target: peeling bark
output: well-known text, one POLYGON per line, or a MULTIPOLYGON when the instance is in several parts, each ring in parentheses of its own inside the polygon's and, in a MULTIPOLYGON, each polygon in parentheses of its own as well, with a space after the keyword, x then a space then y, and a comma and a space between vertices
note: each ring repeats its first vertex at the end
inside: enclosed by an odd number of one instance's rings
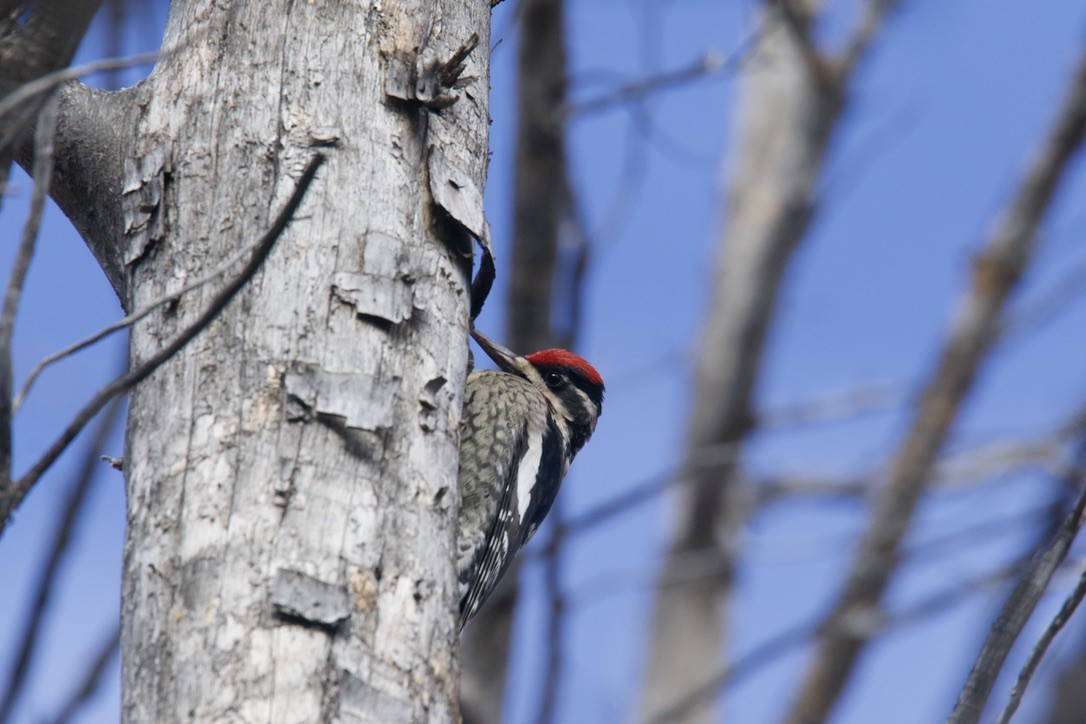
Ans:
MULTIPOLYGON (((440 110, 385 94, 389 57, 436 58, 440 68, 473 36, 488 37, 489 8, 443 0, 364 5, 195 0, 172 3, 160 61, 147 82, 112 95, 71 83, 61 89, 56 198, 87 240, 128 309, 136 309, 214 268, 263 233, 315 148, 327 149, 329 160, 289 230, 250 286, 201 335, 132 393, 125 455, 128 501, 122 612, 122 693, 124 721, 451 721, 457 717, 456 584, 453 566, 457 420, 467 360, 468 261, 463 252, 472 234, 486 234, 479 191, 484 186, 488 119, 485 82, 458 82, 488 76, 486 52, 465 54, 456 83, 454 99, 440 110), (457 186, 434 193, 435 167, 457 186)), ((213 283, 133 327, 130 354, 133 364, 147 358, 200 313, 213 283)))

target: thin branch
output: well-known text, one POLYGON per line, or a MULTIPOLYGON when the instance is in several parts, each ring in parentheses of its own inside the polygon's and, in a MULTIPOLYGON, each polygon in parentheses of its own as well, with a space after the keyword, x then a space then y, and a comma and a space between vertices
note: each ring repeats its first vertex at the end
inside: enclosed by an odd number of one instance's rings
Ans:
MULTIPOLYGON (((548 724, 555 720, 563 661, 563 642, 565 634, 568 599, 562 590, 563 552, 568 539, 564 498, 554 500, 550 516, 555 522, 543 556, 545 597, 548 603, 545 637, 546 645, 545 670, 541 693, 541 702, 537 720, 538 724, 548 724)), ((567 175, 563 173, 564 198, 563 207, 570 212, 576 232, 576 245, 569 271, 568 310, 562 346, 573 349, 580 338, 583 324, 583 306, 587 275, 591 257, 591 244, 576 212, 576 203, 567 175)))
MULTIPOLYGON (((565 525, 567 535, 577 534, 611 519, 655 497, 673 485, 692 484, 691 476, 681 472, 667 473, 649 479, 579 515, 570 518, 565 525)), ((733 442, 705 446, 698 451, 696 460, 691 454, 690 467, 713 467, 733 461, 737 455, 738 445, 733 442)))
POLYGON ((901 4, 900 0, 869 0, 866 4, 860 21, 836 64, 836 72, 841 76, 846 76, 852 73, 855 68, 865 57, 878 33, 881 29, 887 16, 901 4))
POLYGON ((1083 522, 1082 517, 1086 507, 1086 433, 1079 446, 1076 464, 1068 476, 1075 478, 1075 484, 1081 491, 1074 506, 1042 553, 1034 559, 1028 572, 1019 582, 996 618, 971 670, 954 709, 947 720, 949 724, 971 724, 978 721, 1006 658, 1056 571, 1065 558, 1083 522))
POLYGON ((1021 670, 1007 702, 996 724, 1008 724, 1016 711, 1033 674, 1054 638, 1069 620, 1078 606, 1086 595, 1086 571, 1084 571, 1076 586, 1066 599, 1060 610, 1047 627, 1033 649, 1028 660, 1021 670))
POLYGON ((54 99, 43 106, 35 133, 35 151, 33 167, 33 191, 17 254, 10 273, 0 313, 0 477, 0 484, 7 486, 12 478, 11 467, 12 439, 11 427, 12 409, 11 397, 12 379, 12 343, 16 316, 23 289, 38 237, 46 199, 51 182, 54 160, 53 139, 57 116, 57 103, 54 99))
MULTIPOLYGON (((0 121, 27 102, 46 94, 65 82, 99 71, 118 69, 155 62, 164 54, 156 52, 140 54, 121 58, 101 59, 51 72, 24 84, 0 100, 0 121)), ((0 134, 0 150, 7 148, 17 135, 19 129, 12 127, 0 134)))
POLYGON ((117 626, 103 642, 96 655, 87 669, 82 682, 55 718, 51 724, 67 724, 99 688, 110 663, 120 650, 120 630, 117 626))
MULTIPOLYGON (((29 81, 69 64, 79 43, 102 0, 18 0, 13 3, 5 3, 12 9, 0 16, 0 98, 6 99, 15 94, 29 81)), ((38 114, 45 94, 39 94, 38 102, 22 104, 25 98, 18 98, 19 112, 13 119, 0 112, 0 164, 10 160, 9 143, 23 134, 26 124, 38 114)))
POLYGON ((72 541, 73 531, 97 471, 101 468, 99 454, 114 428, 122 406, 116 398, 99 421, 94 437, 87 446, 81 466, 56 526, 49 556, 41 572, 37 589, 29 613, 6 686, 0 699, 0 722, 7 722, 18 698, 38 645, 43 620, 49 609, 51 594, 57 590, 57 576, 72 541))
MULTIPOLYGON (((683 721, 689 713, 702 706, 723 691, 785 655, 803 646, 820 633, 823 622, 811 620, 792 627, 766 641, 732 663, 727 665, 716 675, 685 694, 683 698, 649 720, 647 724, 661 724, 683 721)), ((1008 579, 1015 574, 1017 566, 1011 565, 967 580, 943 591, 939 591, 899 611, 868 621, 867 626, 872 630, 885 630, 930 618, 933 614, 943 611, 1008 579)))
POLYGON ((1050 288, 1015 313, 1002 327, 1001 336, 1005 339, 1036 331, 1064 310, 1086 291, 1086 260, 1081 260, 1067 272, 1050 288))
POLYGON ((638 101, 655 92, 685 85, 693 81, 734 69, 746 56, 749 51, 745 45, 742 50, 725 60, 715 51, 710 51, 686 66, 628 82, 598 96, 581 102, 571 104, 564 110, 567 117, 582 117, 601 112, 629 102, 638 101))
POLYGON ((65 68, 46 74, 24 84, 0 100, 0 119, 28 100, 41 96, 51 91, 61 84, 96 72, 118 70, 138 65, 153 64, 166 54, 156 51, 122 57, 104 58, 65 68))
POLYGON ((166 293, 135 312, 101 329, 89 336, 38 361, 29 373, 14 398, 12 405, 12 415, 17 413, 37 378, 50 365, 83 349, 113 333, 134 324, 161 307, 178 301, 182 296, 207 284, 222 275, 244 258, 252 254, 264 241, 259 239, 255 244, 236 253, 210 272, 172 292, 166 293))
POLYGON ((561 590, 562 574, 562 554, 566 536, 562 518, 563 499, 555 499, 551 514, 557 520, 544 554, 544 580, 548 609, 544 638, 546 642, 546 653, 544 673, 540 694, 540 707, 536 720, 538 724, 548 724, 555 720, 562 663, 562 646, 566 625, 567 598, 561 590))
MULTIPOLYGON (((919 500, 930 483, 932 468, 958 412, 995 340, 1004 304, 1030 260, 1038 227, 1048 209, 1057 186, 1086 133, 1086 55, 1076 71, 1068 96, 1044 145, 1019 187, 1016 196, 982 252, 976 258, 972 283, 942 351, 938 366, 914 413, 914 419, 890 469, 886 486, 882 489, 840 595, 828 615, 827 622, 856 619, 877 612, 899 557, 901 544, 909 528, 919 500)), ((830 624, 786 720, 796 724, 826 719, 844 687, 869 637, 861 634, 839 635, 830 624)))
POLYGON ((804 400, 764 410, 757 415, 757 426, 767 429, 779 429, 846 420, 875 412, 881 412, 901 404, 906 398, 906 387, 900 384, 870 383, 857 385, 847 390, 832 392, 804 400))
POLYGON ((33 486, 62 453, 83 428, 110 399, 128 391, 148 377, 209 325, 245 285, 262 265, 291 221, 325 156, 317 152, 303 171, 291 196, 253 252, 250 260, 243 268, 211 301, 207 310, 165 347, 127 373, 115 379, 104 387, 87 403, 53 444, 29 470, 8 490, 0 492, 0 534, 6 526, 11 514, 33 486))

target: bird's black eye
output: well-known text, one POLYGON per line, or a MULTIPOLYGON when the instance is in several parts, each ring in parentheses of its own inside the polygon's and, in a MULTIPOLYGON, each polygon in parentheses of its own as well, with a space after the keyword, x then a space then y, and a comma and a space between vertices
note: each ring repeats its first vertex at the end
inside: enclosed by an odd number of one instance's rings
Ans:
POLYGON ((560 388, 564 383, 564 378, 559 374, 555 372, 549 372, 544 377, 545 381, 549 388, 554 389, 560 388))

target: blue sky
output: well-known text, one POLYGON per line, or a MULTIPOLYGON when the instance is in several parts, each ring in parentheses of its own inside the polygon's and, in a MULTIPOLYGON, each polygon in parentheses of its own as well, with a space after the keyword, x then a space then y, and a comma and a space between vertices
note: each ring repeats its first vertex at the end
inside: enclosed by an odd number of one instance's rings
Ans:
MULTIPOLYGON (((908 400, 929 372, 977 250, 1045 131, 1086 36, 1086 9, 1071 0, 915 0, 889 21, 855 87, 852 103, 828 160, 823 210, 789 269, 756 394, 759 408, 769 409, 874 382, 903 390, 900 401, 883 411, 836 423, 755 434, 743 461, 753 477, 779 473, 853 474, 874 468, 892 452, 908 418, 908 400)), ((583 510, 675 465, 683 436, 697 335, 704 313, 736 97, 734 77, 724 74, 659 93, 648 104, 653 132, 646 138, 623 109, 573 119, 570 160, 579 202, 598 246, 591 274, 582 350, 608 381, 607 405, 595 437, 579 457, 563 493, 569 511, 583 510)), ((569 548, 566 587, 573 599, 558 720, 566 723, 631 720, 642 667, 650 590, 670 520, 667 495, 575 540, 569 548)), ((729 626, 729 658, 822 611, 840 581, 865 512, 862 502, 781 501, 757 514, 745 538, 737 600, 729 626)), ((730 56, 751 32, 753 3, 736 0, 570 0, 569 40, 574 98, 588 99, 620 82, 687 65, 710 49, 730 56)), ((1000 344, 968 401, 950 447, 1047 435, 1086 400, 1086 297, 1083 292, 1045 324, 1022 330, 1000 344)), ((993 587, 922 622, 893 629, 870 649, 833 719, 841 723, 934 721, 946 716, 1002 591, 993 587)), ((117 612, 124 493, 119 475, 103 466, 50 615, 51 625, 18 721, 51 711, 117 612)), ((15 337, 17 380, 43 355, 117 318, 120 309, 93 260, 55 208, 50 208, 15 337)), ((8 651, 19 628, 66 481, 63 465, 29 498, 0 546, 0 579, 10 583, 0 615, 0 651, 8 651)), ((1040 505, 1057 489, 1045 475, 1029 471, 934 494, 922 507, 912 545, 1040 505)), ((85 353, 43 378, 17 420, 17 469, 21 469, 119 363, 120 339, 85 353)), ((890 606, 899 609, 1005 562, 1033 538, 1035 527, 1010 524, 907 566, 889 591, 890 606)), ((495 13, 492 89, 492 162, 486 204, 500 260, 510 229, 515 40, 509 0, 495 13)), ((1086 173, 1078 160, 1042 233, 1043 244, 1011 307, 1023 310, 1086 261, 1086 173)), ((774 721, 780 717, 809 653, 801 648, 728 690, 721 699, 734 722, 774 721)), ((534 720, 539 671, 539 566, 525 567, 529 604, 521 610, 508 715, 516 724, 534 720)), ((1019 717, 1028 722, 1044 712, 1044 688, 1082 633, 1075 624, 1058 641, 1019 717)), ((22 176, 0 212, 0 261, 9 266, 29 187, 22 176)), ((80 721, 107 722, 118 719, 117 664, 112 679, 80 721)), ((824 38, 840 39, 858 2, 829 2, 824 38)), ((1035 618, 1029 642, 1072 584, 1065 576, 1035 618)), ((142 30, 129 38, 125 53, 152 48, 154 34, 142 30)), ((479 326, 499 333, 501 310, 492 301, 479 326)), ((101 37, 93 29, 80 58, 101 56, 101 37)), ((1007 670, 1018 668, 1023 652, 1016 650, 1007 670)), ((119 437, 107 452, 121 454, 119 437)))

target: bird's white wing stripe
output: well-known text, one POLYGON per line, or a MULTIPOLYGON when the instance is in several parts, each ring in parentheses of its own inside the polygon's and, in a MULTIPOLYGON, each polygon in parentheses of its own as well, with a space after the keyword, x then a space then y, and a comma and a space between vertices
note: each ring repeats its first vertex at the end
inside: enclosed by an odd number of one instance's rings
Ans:
POLYGON ((518 465, 516 486, 519 523, 523 524, 530 501, 531 493, 536 481, 541 462, 543 435, 528 430, 528 446, 518 465))

